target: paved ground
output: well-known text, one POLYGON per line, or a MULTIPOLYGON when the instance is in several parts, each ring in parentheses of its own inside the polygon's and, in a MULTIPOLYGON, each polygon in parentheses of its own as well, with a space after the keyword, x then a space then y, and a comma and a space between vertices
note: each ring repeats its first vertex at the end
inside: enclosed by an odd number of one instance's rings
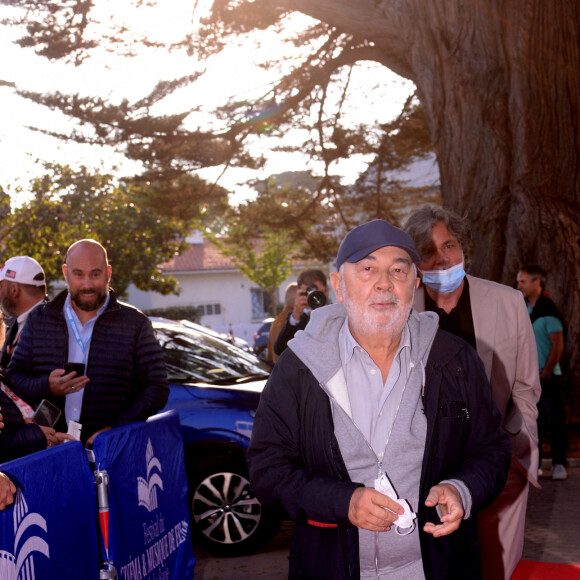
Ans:
MULTIPOLYGON (((557 563, 580 564, 580 459, 572 459, 568 470, 569 476, 567 480, 554 482, 550 477, 549 465, 545 463, 544 477, 540 480, 542 490, 531 488, 527 513, 526 530, 523 559, 557 563)), ((195 552, 197 560, 195 571, 195 580, 251 580, 255 579, 270 580, 287 580, 287 556, 292 524, 287 521, 274 541, 259 553, 249 556, 227 559, 214 558, 198 551, 195 552)))
POLYGON ((569 479, 562 481, 552 481, 550 477, 551 472, 544 470, 545 476, 540 479, 542 490, 531 488, 528 505, 523 559, 557 563, 580 564, 580 460, 576 458, 570 461, 572 467, 568 468, 569 479))

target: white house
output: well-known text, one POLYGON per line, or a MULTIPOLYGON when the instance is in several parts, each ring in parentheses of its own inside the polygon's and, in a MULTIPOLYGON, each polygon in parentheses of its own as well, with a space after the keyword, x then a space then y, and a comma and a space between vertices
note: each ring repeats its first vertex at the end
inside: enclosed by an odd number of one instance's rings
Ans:
MULTIPOLYGON (((154 292, 145 292, 130 286, 128 302, 142 310, 175 306, 195 306, 201 314, 200 323, 217 331, 226 333, 231 330, 237 336, 252 344, 254 333, 268 315, 264 308, 266 292, 250 281, 239 272, 229 258, 225 257, 213 246, 199 234, 194 234, 185 240, 190 244, 189 250, 161 266, 164 272, 173 276, 179 281, 180 295, 164 295, 154 292)), ((328 269, 319 265, 309 265, 298 263, 288 278, 278 289, 278 302, 283 301, 285 289, 288 284, 295 281, 300 271, 308 267, 320 268, 328 274, 328 269)))

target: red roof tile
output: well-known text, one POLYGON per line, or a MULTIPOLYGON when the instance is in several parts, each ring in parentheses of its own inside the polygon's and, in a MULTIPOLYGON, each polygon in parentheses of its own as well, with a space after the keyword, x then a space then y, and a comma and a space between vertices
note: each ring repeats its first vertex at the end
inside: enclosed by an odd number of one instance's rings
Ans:
POLYGON ((163 271, 168 272, 201 271, 216 270, 237 270, 230 259, 222 254, 212 245, 206 239, 202 244, 192 244, 189 249, 182 254, 175 257, 161 266, 163 271))

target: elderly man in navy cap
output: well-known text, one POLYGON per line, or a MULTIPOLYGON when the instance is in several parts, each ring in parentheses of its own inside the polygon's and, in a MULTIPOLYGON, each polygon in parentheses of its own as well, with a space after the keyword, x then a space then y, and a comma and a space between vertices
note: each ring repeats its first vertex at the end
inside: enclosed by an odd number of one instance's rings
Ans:
POLYGON ((497 496, 505 482, 510 460, 509 439, 500 429, 501 417, 491 398, 485 371, 475 351, 466 342, 438 329, 438 316, 429 312, 419 314, 412 310, 419 257, 409 236, 384 220, 374 220, 348 232, 338 251, 337 270, 330 278, 339 302, 314 311, 306 329, 297 334, 279 360, 262 394, 255 420, 248 458, 252 486, 261 502, 283 507, 296 523, 290 555, 289 578, 352 579, 364 578, 421 579, 477 578, 481 576, 475 514, 497 496))

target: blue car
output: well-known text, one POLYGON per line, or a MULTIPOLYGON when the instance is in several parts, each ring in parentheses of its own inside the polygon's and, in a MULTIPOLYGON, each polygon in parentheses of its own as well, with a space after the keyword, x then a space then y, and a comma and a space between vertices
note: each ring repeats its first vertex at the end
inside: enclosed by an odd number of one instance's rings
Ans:
POLYGON ((254 343, 252 348, 255 355, 259 358, 265 360, 267 355, 268 344, 269 338, 270 328, 274 318, 268 318, 263 321, 261 325, 254 335, 254 343))
POLYGON ((170 388, 169 400, 164 410, 173 409, 179 414, 184 444, 189 493, 190 518, 193 544, 214 556, 235 556, 252 553, 272 538, 278 530, 281 521, 278 514, 266 512, 250 490, 245 457, 249 443, 255 414, 261 392, 268 377, 268 368, 252 354, 241 350, 198 325, 159 319, 151 319, 164 353, 170 388))

